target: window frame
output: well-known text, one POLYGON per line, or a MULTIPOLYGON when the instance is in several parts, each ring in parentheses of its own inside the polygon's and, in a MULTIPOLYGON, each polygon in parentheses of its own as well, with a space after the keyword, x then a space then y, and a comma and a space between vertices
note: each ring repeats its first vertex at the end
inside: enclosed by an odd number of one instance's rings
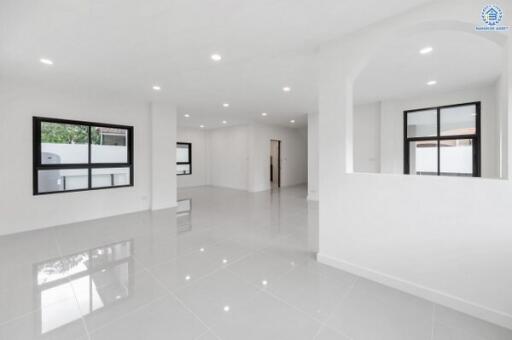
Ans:
POLYGON ((471 102, 458 104, 424 108, 404 111, 404 138, 403 142, 404 160, 404 174, 410 175, 410 145, 412 142, 425 141, 437 141, 437 175, 431 175, 434 176, 443 176, 441 172, 441 142, 448 140, 462 140, 460 139, 472 140, 473 144, 473 168, 471 177, 481 177, 481 101, 471 102), (442 136, 441 133, 441 110, 452 108, 461 107, 464 106, 475 106, 475 130, 476 128, 475 134, 452 135, 442 136), (428 137, 408 137, 408 114, 424 111, 428 111, 429 110, 436 110, 437 114, 436 124, 437 123, 436 135, 428 137))
POLYGON ((35 196, 62 193, 68 193, 86 191, 132 187, 134 186, 134 154, 133 150, 134 128, 133 126, 73 120, 33 116, 33 195, 35 196), (84 163, 42 164, 41 143, 41 127, 42 123, 54 123, 88 126, 88 162, 84 163), (123 129, 128 131, 127 145, 127 162, 123 163, 92 163, 92 159, 91 151, 92 147, 91 140, 92 137, 91 132, 92 127, 123 129), (88 184, 87 188, 59 191, 39 192, 38 187, 38 171, 43 170, 71 170, 82 169, 87 170, 88 176, 88 184), (96 187, 92 187, 92 169, 102 169, 104 168, 130 168, 129 184, 124 185, 96 187))
POLYGON ((188 156, 189 162, 177 162, 176 160, 176 165, 189 165, 190 172, 188 173, 175 174, 178 176, 185 176, 192 175, 192 143, 188 142, 177 142, 176 145, 177 148, 179 144, 180 145, 187 145, 188 147, 188 156))

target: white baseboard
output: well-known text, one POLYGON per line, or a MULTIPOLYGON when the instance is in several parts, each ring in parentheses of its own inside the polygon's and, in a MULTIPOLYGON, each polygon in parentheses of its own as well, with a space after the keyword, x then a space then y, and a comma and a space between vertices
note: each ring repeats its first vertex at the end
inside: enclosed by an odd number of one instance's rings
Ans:
POLYGON ((501 326, 512 330, 512 315, 477 304, 459 297, 455 296, 433 289, 396 277, 367 268, 322 254, 318 252, 317 259, 319 262, 367 279, 425 299, 438 304, 478 318, 501 326))
POLYGON ((159 205, 152 206, 150 210, 152 211, 156 211, 168 209, 175 208, 177 207, 177 201, 173 202, 171 202, 159 205))

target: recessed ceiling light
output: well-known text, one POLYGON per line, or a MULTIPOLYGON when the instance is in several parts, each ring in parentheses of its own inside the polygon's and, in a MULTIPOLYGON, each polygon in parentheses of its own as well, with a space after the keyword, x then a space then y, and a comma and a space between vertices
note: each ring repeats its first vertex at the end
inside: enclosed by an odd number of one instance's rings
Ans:
MULTIPOLYGON (((200 125, 200 128, 204 128, 205 126, 204 125, 200 125)), ((201 248, 200 251, 203 252, 204 252, 204 248, 201 248)))
POLYGON ((431 53, 433 51, 433 47, 429 46, 422 48, 419 52, 420 54, 425 55, 431 53))
POLYGON ((428 86, 432 86, 437 84, 437 81, 436 80, 432 80, 428 82, 427 83, 428 86))
POLYGON ((227 259, 223 259, 222 262, 224 264, 225 264, 229 261, 227 259))
POLYGON ((40 62, 47 65, 53 65, 53 61, 49 59, 43 58, 42 59, 41 57, 40 62))
POLYGON ((228 103, 223 103, 223 107, 227 108, 228 107, 231 105, 228 103))
POLYGON ((225 305, 223 309, 225 312, 229 312, 230 308, 231 307, 227 305, 226 306, 225 305))
POLYGON ((161 87, 157 85, 155 85, 151 88, 156 91, 160 91, 161 89, 161 87))
POLYGON ((262 283, 263 286, 267 286, 268 285, 268 281, 267 280, 263 280, 262 283))
POLYGON ((211 57, 212 60, 215 61, 220 61, 222 58, 223 57, 219 54, 212 54, 211 57))
POLYGON ((295 122, 295 120, 290 120, 290 123, 294 124, 295 122))
POLYGON ((290 92, 291 90, 291 88, 287 86, 286 86, 281 89, 285 92, 290 92))
POLYGON ((267 116, 268 114, 264 112, 265 113, 261 113, 262 116, 267 116))
POLYGON ((190 277, 192 276, 188 275, 186 277, 185 275, 185 280, 188 281, 192 278, 190 277))
POLYGON ((228 121, 224 120, 223 119, 222 124, 227 124, 227 122, 228 121))
POLYGON ((185 118, 189 118, 190 116, 190 114, 184 114, 184 116, 185 118))

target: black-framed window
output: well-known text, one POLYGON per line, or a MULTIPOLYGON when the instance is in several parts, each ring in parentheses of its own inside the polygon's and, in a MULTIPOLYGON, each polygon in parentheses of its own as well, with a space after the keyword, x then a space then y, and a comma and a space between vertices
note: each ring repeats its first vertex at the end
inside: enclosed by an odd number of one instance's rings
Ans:
POLYGON ((192 144, 183 142, 177 142, 176 156, 177 170, 176 175, 192 175, 192 144))
POLYGON ((129 126, 39 117, 33 117, 33 195, 91 190, 134 186, 133 155, 133 127, 129 126))
POLYGON ((404 173, 418 175, 477 177, 481 176, 480 118, 481 114, 481 102, 476 102, 404 111, 404 173))

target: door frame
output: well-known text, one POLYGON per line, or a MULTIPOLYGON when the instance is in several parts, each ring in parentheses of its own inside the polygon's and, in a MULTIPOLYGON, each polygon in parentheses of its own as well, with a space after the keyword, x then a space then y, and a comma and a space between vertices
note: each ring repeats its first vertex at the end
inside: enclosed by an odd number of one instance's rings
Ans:
MULTIPOLYGON (((278 169, 277 173, 278 177, 277 179, 278 187, 279 189, 281 186, 281 140, 271 139, 271 149, 272 151, 272 145, 273 142, 277 142, 278 144, 278 158, 277 163, 278 169)), ((271 171, 271 183, 273 182, 272 179, 273 174, 271 171)), ((271 170, 273 166, 272 162, 271 161, 271 170)), ((272 158, 272 152, 271 154, 271 160, 272 158)))

